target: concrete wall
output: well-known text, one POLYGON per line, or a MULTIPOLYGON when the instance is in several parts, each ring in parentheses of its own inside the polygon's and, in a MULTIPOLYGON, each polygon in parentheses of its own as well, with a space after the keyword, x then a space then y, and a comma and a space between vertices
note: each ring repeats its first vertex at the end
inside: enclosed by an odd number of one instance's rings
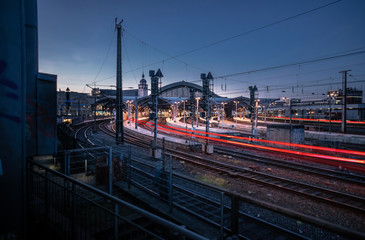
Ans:
POLYGON ((290 124, 271 124, 267 125, 267 139, 273 141, 287 142, 296 143, 304 143, 304 126, 302 125, 292 125, 290 128, 290 124))
MULTIPOLYGON (((26 58, 26 39, 24 6, 24 2, 19 0, 0 0, 0 35, 1 37, 0 50, 0 134, 1 132, 0 157, 1 161, 0 184, 1 195, 0 200, 0 239, 7 234, 13 234, 17 236, 24 232, 25 220, 25 156, 26 152, 25 145, 26 134, 25 125, 26 120, 25 116, 26 110, 26 64, 32 60, 26 58)), ((30 5, 34 1, 27 1, 30 5)))

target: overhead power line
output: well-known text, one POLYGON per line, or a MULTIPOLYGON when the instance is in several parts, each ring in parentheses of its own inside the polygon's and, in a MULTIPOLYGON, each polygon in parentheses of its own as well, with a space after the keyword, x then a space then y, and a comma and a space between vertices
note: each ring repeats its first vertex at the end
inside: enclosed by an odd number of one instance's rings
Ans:
POLYGON ((290 17, 285 18, 274 22, 254 29, 223 39, 215 42, 213 42, 204 46, 199 47, 185 52, 178 55, 174 56, 174 58, 183 56, 203 49, 211 47, 230 40, 249 34, 260 30, 265 29, 270 27, 293 19, 302 16, 319 10, 324 8, 342 1, 343 0, 338 0, 333 2, 332 2, 312 9, 295 15, 290 17))
POLYGON ((112 39, 108 48, 104 59, 97 74, 96 75, 92 84, 94 85, 97 81, 96 81, 105 63, 110 51, 112 45, 114 41, 114 32, 113 35, 112 39))
POLYGON ((365 50, 361 51, 359 51, 350 53, 333 56, 315 59, 309 60, 293 63, 281 65, 270 67, 253 70, 242 72, 224 75, 218 76, 214 78, 224 78, 241 75, 245 74, 249 74, 259 72, 277 69, 294 66, 298 65, 302 65, 316 62, 329 60, 356 55, 363 54, 365 53, 365 50))
MULTIPOLYGON (((163 59, 139 68, 134 69, 134 71, 137 70, 142 69, 145 67, 152 66, 159 63, 168 61, 173 59, 197 69, 200 70, 207 71, 198 67, 188 64, 185 62, 177 58, 179 57, 190 54, 197 51, 214 46, 227 41, 255 32, 260 30, 265 29, 270 27, 293 19, 302 16, 319 10, 335 4, 342 1, 343 0, 338 0, 315 8, 314 8, 295 15, 274 22, 245 32, 216 41, 200 47, 190 50, 184 52, 177 55, 173 56, 159 49, 148 44, 148 46, 168 56, 169 56, 169 58, 163 59)), ((147 45, 146 41, 141 40, 132 34, 125 30, 125 32, 138 41, 142 43, 147 45)), ((130 72, 125 72, 128 73, 130 72)))

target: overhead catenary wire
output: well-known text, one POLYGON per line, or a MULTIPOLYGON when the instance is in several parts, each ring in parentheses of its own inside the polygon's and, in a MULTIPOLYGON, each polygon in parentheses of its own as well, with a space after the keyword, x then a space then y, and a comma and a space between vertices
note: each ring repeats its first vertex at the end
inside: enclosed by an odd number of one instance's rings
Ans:
POLYGON ((133 69, 129 56, 125 41, 124 40, 122 44, 124 47, 124 51, 127 58, 127 60, 129 64, 133 77, 137 85, 138 85, 138 81, 137 80, 134 72, 133 69))
MULTIPOLYGON (((294 19, 298 17, 303 16, 308 14, 330 6, 340 2, 343 0, 338 0, 330 3, 326 4, 320 6, 300 13, 283 19, 279 20, 251 30, 222 39, 208 44, 197 48, 186 51, 177 55, 173 56, 160 49, 153 46, 138 38, 129 32, 125 30, 130 36, 143 44, 145 44, 154 49, 170 57, 147 65, 134 69, 134 71, 142 69, 144 70, 145 67, 151 66, 174 59, 184 64, 187 64, 192 67, 204 72, 208 72, 208 70, 205 70, 187 63, 177 58, 206 48, 208 48, 230 40, 261 30, 294 19)), ((129 73, 128 71, 124 73, 129 73)))
POLYGON ((99 69, 99 70, 96 75, 92 84, 93 85, 95 85, 97 79, 104 65, 109 54, 110 50, 115 38, 114 34, 115 36, 114 32, 110 43, 105 56, 103 61, 99 69))
MULTIPOLYGON (((305 85, 301 85, 300 88, 307 88, 321 86, 327 86, 330 84, 326 83, 322 83, 324 84, 315 84, 305 85)), ((285 87, 277 87, 269 88, 271 92, 272 91, 287 90, 291 90, 292 86, 289 86, 285 87)), ((249 93, 249 90, 243 90, 241 91, 225 92, 226 95, 237 94, 249 93)), ((348 84, 355 83, 365 83, 365 79, 361 79, 363 80, 349 81, 348 80, 348 84)), ((266 86, 264 87, 258 87, 258 91, 261 92, 266 92, 267 90, 266 86)), ((336 82, 332 82, 333 85, 340 85, 343 83, 340 81, 336 82)), ((217 95, 219 93, 218 91, 217 95)))

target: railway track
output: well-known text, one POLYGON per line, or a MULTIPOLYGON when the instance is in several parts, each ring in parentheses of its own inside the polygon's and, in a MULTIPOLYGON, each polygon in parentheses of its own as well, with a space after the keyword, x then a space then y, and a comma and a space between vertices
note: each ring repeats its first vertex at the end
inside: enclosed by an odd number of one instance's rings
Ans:
MULTIPOLYGON (((365 198, 353 195, 308 184, 271 175, 235 165, 209 159, 210 158, 195 156, 197 155, 169 148, 165 148, 166 152, 172 153, 174 158, 178 160, 182 160, 190 163, 233 178, 238 178, 275 188, 281 191, 286 191, 319 201, 363 214, 365 214, 365 198)), ((298 171, 303 171, 306 173, 321 175, 323 177, 330 177, 342 180, 350 181, 359 184, 363 184, 365 178, 364 176, 354 175, 327 170, 326 172, 321 173, 322 169, 298 164, 292 164, 287 162, 275 160, 283 166, 298 171)), ((131 132, 127 131, 129 137, 132 137, 134 142, 142 146, 149 146, 146 136, 140 139, 132 134, 131 132)), ((244 157, 247 160, 261 161, 261 157, 254 156, 247 154, 242 154, 241 159, 244 157)), ((220 148, 220 153, 232 154, 232 151, 220 148)), ((274 160, 270 158, 263 158, 263 161, 269 162, 274 160)), ((235 154, 239 157, 239 154, 235 154)))
POLYGON ((314 166, 309 165, 291 161, 291 162, 286 161, 275 158, 271 158, 263 156, 258 156, 254 154, 237 150, 216 146, 215 145, 214 152, 221 155, 228 155, 233 157, 237 159, 246 160, 258 163, 262 163, 278 167, 296 171, 296 170, 300 170, 302 172, 310 174, 317 175, 323 177, 339 179, 345 181, 352 183, 359 184, 365 184, 365 176, 352 173, 348 173, 346 172, 333 170, 326 168, 314 166))
MULTIPOLYGON (((253 181, 259 184, 282 191, 290 192, 316 201, 320 201, 330 205, 334 205, 352 211, 363 214, 365 213, 365 199, 363 198, 310 185, 288 180, 282 178, 256 172, 253 170, 241 168, 230 164, 226 164, 189 154, 185 152, 167 148, 165 151, 173 155, 175 159, 182 160, 217 173, 225 175, 234 179, 243 179, 246 181, 253 181)), ((129 131, 127 128, 125 131, 126 141, 144 148, 149 147, 150 139, 149 137, 137 135, 134 131, 129 131)), ((333 171, 325 171, 327 175, 336 178, 338 177, 343 180, 353 182, 362 182, 365 180, 361 177, 340 174, 333 171)), ((230 150, 225 152, 221 149, 217 148, 217 152, 221 154, 226 154, 237 155, 236 158, 243 158, 238 151, 230 150)), ((114 132, 106 127, 105 124, 100 124, 99 128, 104 132, 111 136, 114 136, 114 132)), ((320 169, 308 170, 308 168, 301 171, 304 171, 319 174, 320 169)), ((277 165, 298 170, 296 167, 290 166, 290 164, 284 162, 283 165, 277 165)), ((187 199, 179 201, 181 203, 195 202, 194 197, 191 199, 187 199)), ((174 196, 175 199, 180 199, 178 195, 174 196)), ((261 160, 256 157, 255 161, 259 161, 261 160)), ((266 161, 270 161, 270 159, 266 159, 266 161)), ((298 235, 294 238, 297 239, 298 235)))
MULTIPOLYGON (((193 215, 218 227, 220 223, 219 217, 221 213, 220 202, 216 200, 209 199, 209 197, 199 195, 194 188, 190 189, 185 186, 180 186, 175 179, 174 182, 174 189, 173 193, 174 205, 193 215)), ((262 233, 266 232, 267 239, 274 237, 282 239, 309 239, 301 235, 292 231, 250 215, 249 215, 241 211, 239 213, 239 223, 249 223, 247 226, 242 224, 239 231, 240 235, 240 239, 256 239, 258 236, 263 237, 262 233), (251 236, 248 238, 243 236, 251 236)), ((134 160, 133 171, 133 177, 135 184, 141 188, 148 189, 149 192, 156 187, 151 179, 154 179, 154 175, 144 168, 150 168, 150 166, 138 160, 134 160)), ((149 147, 149 138, 142 138, 131 131, 125 130, 125 141, 144 148, 149 147)), ((225 206, 223 211, 227 214, 224 215, 224 225, 229 225, 230 217, 227 213, 232 209, 228 206, 225 206)), ((100 124, 100 129, 110 136, 114 136, 114 132, 104 124, 100 124)), ((185 178, 181 176, 174 176, 174 178, 185 178)), ((229 229, 225 227, 225 231, 229 231, 229 229)))

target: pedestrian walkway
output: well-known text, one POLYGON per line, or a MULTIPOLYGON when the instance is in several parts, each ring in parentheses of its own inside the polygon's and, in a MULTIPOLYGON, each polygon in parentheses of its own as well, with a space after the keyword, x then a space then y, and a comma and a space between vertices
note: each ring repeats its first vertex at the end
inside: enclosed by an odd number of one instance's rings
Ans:
MULTIPOLYGON (((201 123, 200 122, 198 127, 194 122, 194 126, 191 125, 193 124, 188 124, 181 121, 182 117, 178 117, 175 122, 173 119, 167 118, 166 117, 167 125, 175 127, 184 128, 188 128, 186 129, 191 130, 206 131, 206 125, 201 123)), ((241 130, 245 128, 247 126, 243 126, 237 125, 237 129, 235 125, 235 124, 230 122, 227 122, 220 125, 224 128, 210 127, 208 132, 217 133, 233 134, 239 132, 236 130, 241 130)), ((212 121, 211 119, 211 124, 215 125, 219 125, 217 121, 212 121)), ((251 131, 251 127, 249 127, 249 131, 251 131)), ((203 121, 205 120, 203 119, 199 119, 203 121)))
MULTIPOLYGON (((338 142, 352 144, 358 144, 365 145, 365 136, 359 135, 350 134, 334 133, 311 131, 305 130, 305 139, 317 140, 319 141, 338 142)), ((223 124, 223 128, 210 127, 209 131, 213 133, 221 133, 234 135, 239 134, 243 132, 248 134, 252 134, 252 128, 251 123, 249 119, 237 117, 237 126, 235 122, 227 121, 223 124)), ((184 128, 188 130, 192 130, 205 131, 206 129, 205 124, 199 123, 199 126, 188 124, 181 121, 182 117, 176 118, 176 122, 172 119, 166 117, 167 125, 169 126, 181 128, 184 128)), ((133 122, 124 121, 124 126, 129 129, 149 136, 153 136, 153 132, 140 127, 136 130, 133 122)), ((189 144, 186 140, 159 133, 157 136, 159 140, 160 139, 164 138, 168 141, 170 141, 182 144, 189 144)), ((259 120, 258 123, 265 126, 258 126, 257 128, 259 135, 264 136, 266 135, 266 124, 286 124, 284 123, 280 123, 266 122, 259 120)), ((215 120, 211 120, 212 125, 219 123, 215 120)))
MULTIPOLYGON (((148 130, 144 128, 141 127, 135 128, 135 123, 133 122, 124 121, 124 127, 128 129, 139 133, 142 134, 153 137, 154 135, 154 134, 153 130, 148 130)), ((179 144, 188 145, 192 143, 187 143, 185 139, 183 139, 167 135, 159 133, 158 132, 157 137, 158 139, 162 139, 165 138, 165 140, 171 142, 175 142, 179 144)), ((146 120, 147 119, 143 119, 141 120, 146 120)), ((142 119, 138 119, 140 120, 142 119)))
MULTIPOLYGON (((305 130, 304 135, 305 133, 305 139, 308 139, 321 141, 338 142, 352 144, 361 144, 365 145, 365 136, 361 135, 350 134, 336 133, 331 133, 331 134, 327 132, 313 131, 305 130)), ((288 123, 266 121, 258 120, 258 124, 260 124, 265 125, 265 126, 259 126, 262 130, 263 128, 266 135, 266 126, 266 125, 270 124, 290 124, 288 123)), ((250 124, 250 120, 246 118, 242 118, 238 117, 237 120, 238 124, 239 122, 243 123, 250 124)))

